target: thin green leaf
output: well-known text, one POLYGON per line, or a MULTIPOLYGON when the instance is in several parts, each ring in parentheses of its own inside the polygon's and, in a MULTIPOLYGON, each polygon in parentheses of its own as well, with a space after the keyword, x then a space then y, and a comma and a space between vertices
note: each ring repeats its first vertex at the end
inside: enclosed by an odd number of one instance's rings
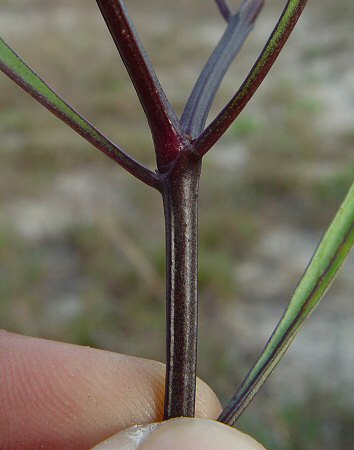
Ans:
POLYGON ((47 109, 64 122, 97 148, 119 164, 129 172, 145 183, 156 188, 158 185, 158 180, 155 174, 128 155, 115 144, 113 143, 53 91, 30 67, 26 65, 16 53, 0 37, 0 70, 4 72, 8 77, 14 81, 47 109))
POLYGON ((243 382, 239 390, 230 401, 218 419, 220 421, 230 425, 234 424, 259 390, 279 361, 295 337, 305 319, 309 316, 318 304, 333 280, 337 272, 349 254, 354 242, 354 182, 348 194, 327 231, 321 241, 300 282, 282 317, 259 358, 243 382))

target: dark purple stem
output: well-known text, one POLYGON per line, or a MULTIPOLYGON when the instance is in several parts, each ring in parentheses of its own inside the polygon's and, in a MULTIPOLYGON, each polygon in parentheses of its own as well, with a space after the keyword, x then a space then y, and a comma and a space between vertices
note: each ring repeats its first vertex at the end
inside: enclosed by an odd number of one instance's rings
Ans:
POLYGON ((184 416, 194 416, 195 403, 197 331, 197 197, 201 162, 187 149, 189 142, 184 138, 178 121, 161 88, 153 69, 139 40, 122 1, 104 0, 96 0, 102 13, 131 78, 147 116, 154 140, 159 170, 159 176, 164 205, 166 234, 166 257, 167 353, 165 408, 165 418, 184 416))
POLYGON ((228 21, 228 25, 220 41, 207 62, 196 83, 189 98, 181 118, 181 126, 185 132, 193 138, 196 138, 203 130, 211 107, 216 94, 225 75, 231 64, 240 50, 249 33, 253 29, 254 23, 264 4, 264 0, 244 0, 236 15, 230 15, 228 21))
POLYGON ((175 159, 182 148, 182 140, 179 122, 173 109, 167 99, 160 84, 150 61, 142 45, 124 4, 123 0, 97 0, 98 5, 131 79, 144 110, 150 127, 154 142, 156 151, 157 161, 160 172, 164 172, 175 159))
POLYGON ((274 63, 296 24, 308 0, 300 1, 288 20, 289 11, 292 1, 288 1, 278 22, 260 55, 253 67, 239 89, 230 101, 214 120, 194 142, 195 153, 201 157, 216 143, 234 121, 250 100, 260 85, 274 63))
POLYGON ((166 233, 166 265, 167 333, 166 337, 167 345, 167 352, 166 359, 167 365, 165 391, 165 404, 164 419, 183 416, 193 418, 195 409, 196 368, 197 358, 198 305, 197 300, 198 246, 197 240, 198 236, 198 195, 201 160, 189 151, 185 150, 177 162, 174 168, 162 182, 162 191, 164 206, 166 233))

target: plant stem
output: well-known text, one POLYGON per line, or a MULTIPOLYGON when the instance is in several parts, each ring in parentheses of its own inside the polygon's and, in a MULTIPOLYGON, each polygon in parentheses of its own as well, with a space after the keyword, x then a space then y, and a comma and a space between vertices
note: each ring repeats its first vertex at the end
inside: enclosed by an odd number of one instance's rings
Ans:
POLYGON ((266 44, 251 70, 234 96, 213 121, 194 142, 194 146, 196 154, 202 157, 220 138, 234 121, 244 108, 252 97, 273 65, 295 26, 308 0, 288 0, 277 23, 270 36, 266 44))
POLYGON ((112 142, 82 116, 68 103, 63 99, 24 62, 7 44, 0 36, 0 70, 53 114, 65 123, 98 149, 104 153, 126 170, 140 180, 152 187, 159 189, 159 181, 157 175, 125 153, 122 149, 112 142))
POLYGON ((198 245, 197 241, 198 233, 198 220, 197 216, 199 179, 201 167, 201 160, 196 158, 191 152, 185 150, 176 163, 174 168, 162 182, 162 192, 164 207, 166 234, 166 302, 167 306, 166 359, 167 365, 166 374, 165 407, 164 418, 167 419, 180 416, 193 417, 195 409, 195 395, 196 377, 198 312, 197 295, 198 245))
POLYGON ((237 55, 250 32, 253 28, 255 21, 263 6, 264 0, 244 0, 238 11, 228 19, 228 25, 222 37, 203 69, 194 87, 181 117, 181 127, 187 134, 193 138, 198 137, 203 130, 213 101, 221 83, 228 69, 237 55))
POLYGON ((182 142, 179 121, 160 84, 153 67, 143 46, 133 23, 130 18, 123 0, 96 0, 102 14, 131 79, 147 118, 155 146, 158 167, 161 173, 166 171, 170 164, 177 156, 182 147, 182 142))
POLYGON ((228 5, 225 0, 215 0, 221 14, 228 23, 232 15, 231 11, 228 5))

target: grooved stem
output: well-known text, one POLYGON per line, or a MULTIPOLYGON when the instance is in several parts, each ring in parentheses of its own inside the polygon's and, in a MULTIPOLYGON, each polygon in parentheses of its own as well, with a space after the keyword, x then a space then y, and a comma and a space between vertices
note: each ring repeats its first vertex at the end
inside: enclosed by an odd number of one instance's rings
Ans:
POLYGON ((167 365, 166 376, 165 406, 164 419, 182 416, 193 417, 195 409, 195 395, 196 377, 198 312, 197 303, 197 284, 198 246, 197 242, 198 230, 197 208, 199 181, 201 166, 201 161, 196 159, 191 153, 187 152, 178 160, 174 170, 164 179, 162 191, 164 206, 166 233, 166 277, 167 281, 166 288, 167 309, 166 358, 167 365))

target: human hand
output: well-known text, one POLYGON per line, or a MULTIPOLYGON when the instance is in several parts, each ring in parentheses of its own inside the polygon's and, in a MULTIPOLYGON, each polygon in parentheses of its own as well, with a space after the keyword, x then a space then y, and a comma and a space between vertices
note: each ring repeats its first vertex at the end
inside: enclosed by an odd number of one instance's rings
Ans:
POLYGON ((117 436, 96 447, 96 449, 132 450, 136 448, 147 450, 163 448, 176 449, 220 449, 259 450, 263 448, 249 437, 229 427, 207 419, 215 419, 220 411, 220 405, 215 395, 206 384, 198 379, 197 388, 196 416, 203 419, 176 419, 146 427, 138 427, 126 430, 135 424, 149 424, 162 421, 164 392, 164 365, 157 362, 85 347, 21 336, 0 330, 0 448, 6 450, 86 450, 117 432, 124 431, 117 436), (131 440, 138 433, 141 437, 140 444, 131 440))

